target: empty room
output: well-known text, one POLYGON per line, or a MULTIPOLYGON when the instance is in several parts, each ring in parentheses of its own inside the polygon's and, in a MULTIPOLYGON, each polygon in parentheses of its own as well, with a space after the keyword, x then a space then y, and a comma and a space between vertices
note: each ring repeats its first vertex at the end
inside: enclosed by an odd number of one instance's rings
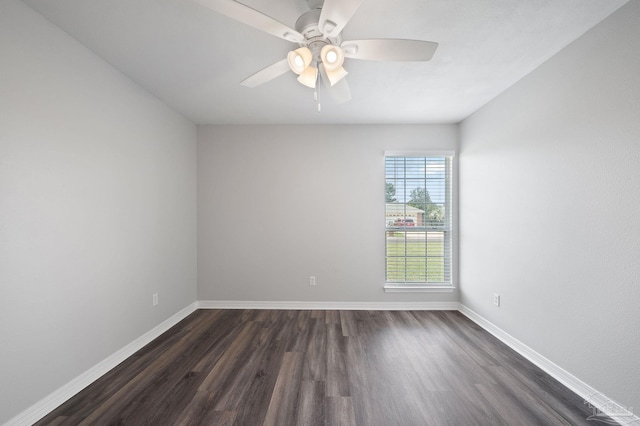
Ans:
POLYGON ((601 424, 640 425, 640 0, 399 0, 1 0, 0 5, 0 425, 588 425, 601 424))

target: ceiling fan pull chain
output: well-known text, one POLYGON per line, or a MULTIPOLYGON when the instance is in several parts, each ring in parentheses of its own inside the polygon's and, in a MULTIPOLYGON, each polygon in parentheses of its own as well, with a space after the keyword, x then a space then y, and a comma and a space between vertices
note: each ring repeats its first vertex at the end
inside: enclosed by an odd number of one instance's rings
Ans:
MULTIPOLYGON (((316 87, 314 90, 314 99, 317 103, 317 110, 319 114, 321 111, 321 105, 319 100, 318 89, 317 90, 318 84, 317 86, 319 72, 316 76, 316 87)), ((316 65, 317 67, 317 64, 316 65)))

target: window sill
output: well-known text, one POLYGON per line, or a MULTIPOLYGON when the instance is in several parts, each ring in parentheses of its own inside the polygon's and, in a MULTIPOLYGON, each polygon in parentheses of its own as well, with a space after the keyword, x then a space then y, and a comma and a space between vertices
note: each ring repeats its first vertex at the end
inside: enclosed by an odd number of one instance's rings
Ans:
POLYGON ((431 292, 450 293, 454 291, 455 287, 448 285, 403 285, 385 284, 384 289, 384 293, 408 293, 431 292))

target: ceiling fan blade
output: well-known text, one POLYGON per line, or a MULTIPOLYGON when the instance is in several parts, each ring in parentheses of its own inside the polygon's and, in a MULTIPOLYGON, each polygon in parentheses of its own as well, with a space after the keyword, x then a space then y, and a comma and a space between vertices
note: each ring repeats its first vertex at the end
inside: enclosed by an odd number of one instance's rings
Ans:
POLYGON ((326 37, 336 37, 340 33, 359 7, 363 0, 325 0, 321 10, 318 27, 321 33, 326 37))
POLYGON ((278 77, 284 74, 288 71, 290 71, 290 68, 287 59, 284 59, 261 70, 241 82, 241 85, 252 88, 261 85, 278 77))
POLYGON ((364 40, 356 40, 346 41, 341 44, 345 57, 357 59, 387 61, 429 61, 433 56, 438 46, 438 43, 428 41, 399 39, 366 39, 364 40))
POLYGON ((318 68, 325 87, 326 87, 329 94, 336 104, 341 104, 351 100, 351 94, 349 86, 345 78, 343 78, 337 82, 332 86, 327 75, 323 65, 319 64, 318 68))
POLYGON ((194 0, 198 3, 216 12, 224 15, 257 29, 286 40, 297 43, 304 41, 304 36, 295 30, 280 22, 254 9, 232 0, 194 0))

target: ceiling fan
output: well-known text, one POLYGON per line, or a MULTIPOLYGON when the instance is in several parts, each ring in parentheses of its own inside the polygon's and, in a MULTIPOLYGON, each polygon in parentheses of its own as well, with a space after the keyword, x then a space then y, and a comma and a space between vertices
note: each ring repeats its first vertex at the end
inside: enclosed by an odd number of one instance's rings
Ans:
POLYGON ((345 78, 347 72, 343 66, 344 58, 385 61, 430 61, 439 43, 427 41, 402 39, 367 39, 343 41, 341 32, 364 0, 307 0, 311 10, 304 13, 298 18, 294 29, 250 7, 232 0, 194 0, 212 10, 267 33, 297 44, 299 47, 289 52, 286 58, 259 71, 240 83, 245 86, 254 88, 291 71, 299 75, 297 80, 305 86, 316 88, 317 81, 320 76, 330 95, 339 104, 351 99, 350 90, 345 78))

